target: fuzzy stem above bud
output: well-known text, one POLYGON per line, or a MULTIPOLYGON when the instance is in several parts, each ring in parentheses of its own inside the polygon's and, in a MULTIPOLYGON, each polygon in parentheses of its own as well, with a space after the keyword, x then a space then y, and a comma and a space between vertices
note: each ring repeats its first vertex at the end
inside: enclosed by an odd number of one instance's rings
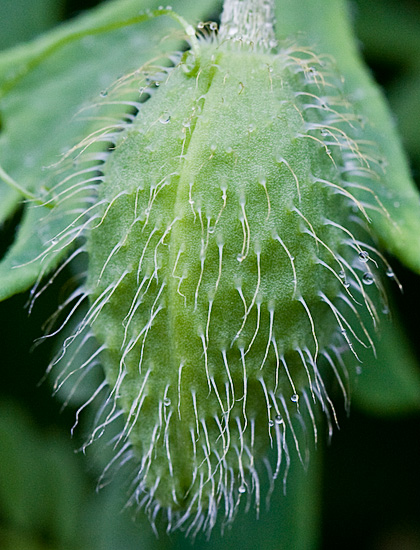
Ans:
POLYGON ((223 10, 219 35, 222 40, 229 39, 240 40, 262 46, 268 48, 275 42, 274 23, 274 0, 225 0, 223 10))

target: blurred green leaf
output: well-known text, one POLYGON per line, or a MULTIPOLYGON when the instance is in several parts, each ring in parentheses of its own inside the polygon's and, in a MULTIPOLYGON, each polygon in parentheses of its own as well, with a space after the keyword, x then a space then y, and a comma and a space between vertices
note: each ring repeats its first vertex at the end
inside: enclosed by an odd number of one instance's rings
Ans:
POLYGON ((355 29, 358 37, 362 43, 363 51, 373 58, 379 60, 383 64, 387 62, 397 64, 400 71, 406 71, 419 65, 420 59, 420 6, 414 2, 405 2, 403 8, 400 2, 393 0, 355 0, 352 4, 355 29))
POLYGON ((369 413, 386 416, 416 412, 420 411, 420 371, 418 359, 413 352, 412 347, 399 320, 385 318, 381 320, 380 332, 375 340, 377 356, 373 357, 372 350, 365 350, 359 355, 362 362, 362 372, 357 381, 352 398, 355 405, 369 413))
POLYGON ((43 433, 31 423, 22 409, 12 401, 0 402, 0 502, 2 519, 5 524, 0 531, 0 537, 9 542, 19 540, 20 545, 13 548, 49 548, 41 544, 44 534, 48 533, 57 549, 77 548, 80 534, 78 528, 84 500, 82 475, 71 449, 71 442, 54 433, 43 433), (24 541, 30 541, 31 545, 24 541))
MULTIPOLYGON (((368 212, 372 219, 372 228, 385 250, 396 256, 405 264, 416 272, 420 274, 420 196, 412 180, 407 160, 391 114, 379 88, 374 82, 361 58, 350 22, 347 3, 343 0, 324 0, 318 3, 311 0, 277 0, 276 6, 277 22, 277 35, 281 37, 306 35, 306 41, 320 52, 332 55, 336 62, 338 69, 344 78, 344 88, 357 113, 365 117, 370 123, 370 127, 365 127, 364 139, 378 144, 388 163, 384 177, 385 184, 372 182, 371 191, 389 213, 387 217, 381 210, 368 212)), ((371 195, 362 189, 359 194, 354 190, 354 195, 362 201, 368 197, 371 201, 371 195)))
MULTIPOLYGON (((410 75, 399 79, 391 85, 388 94, 391 106, 396 115, 404 144, 418 170, 420 166, 420 134, 419 130, 420 112, 420 65, 416 71, 411 72, 410 75)), ((420 23, 419 25, 419 37, 420 35, 420 23)))
MULTIPOLYGON (((0 55, 0 77, 5 95, 0 104, 3 128, 0 138, 0 164, 23 187, 36 194, 43 188, 50 188, 72 172, 60 173, 45 168, 59 161, 61 156, 79 141, 104 125, 103 120, 92 120, 87 117, 73 117, 77 112, 100 99, 100 92, 108 87, 121 75, 138 68, 158 53, 169 52, 180 46, 179 39, 162 41, 164 35, 173 33, 174 23, 166 18, 160 18, 102 34, 80 37, 79 33, 137 15, 141 4, 136 0, 117 0, 37 40, 32 45, 0 55), (8 76, 10 68, 7 60, 17 56, 21 59, 20 68, 14 67, 13 74, 8 76), (16 71, 24 76, 16 80, 16 71)), ((26 289, 35 282, 41 271, 52 269, 66 252, 65 246, 57 246, 46 260, 40 258, 27 265, 30 259, 35 260, 48 246, 48 241, 72 222, 66 212, 74 207, 71 201, 53 215, 54 223, 43 223, 48 214, 47 209, 31 205, 27 206, 21 225, 17 230, 16 240, 0 263, 1 300, 26 289)), ((21 201, 18 193, 2 184, 0 188, 0 222, 11 215, 21 201)), ((203 15, 203 9, 191 2, 178 2, 190 16, 203 15)), ((121 115, 121 107, 110 106, 107 115, 121 115)), ((67 185, 74 185, 77 180, 71 179, 67 185)), ((152 3, 143 1, 143 7, 152 3)), ((206 10, 213 5, 209 1, 206 10)))
POLYGON ((416 165, 420 167, 420 134, 418 130, 418 122, 420 118, 420 5, 416 3, 405 3, 403 10, 400 3, 394 0, 372 0, 368 2, 361 0, 356 0, 354 8, 354 23, 357 34, 362 43, 362 51, 373 63, 378 65, 378 69, 385 81, 387 89, 387 96, 397 120, 397 125, 401 135, 404 145, 412 160, 416 165))
POLYGON ((31 0, 2 0, 1 7, 2 17, 0 21, 0 50, 12 46, 18 42, 26 41, 47 30, 60 20, 63 10, 63 2, 59 0, 38 0, 34 2, 31 0))

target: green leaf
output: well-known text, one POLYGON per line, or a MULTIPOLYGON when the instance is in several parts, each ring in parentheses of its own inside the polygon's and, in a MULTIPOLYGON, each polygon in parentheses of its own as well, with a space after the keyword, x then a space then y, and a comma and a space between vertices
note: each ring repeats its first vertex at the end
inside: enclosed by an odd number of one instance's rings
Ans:
MULTIPOLYGON (((320 52, 332 55, 336 61, 338 69, 343 76, 345 89, 357 113, 365 117, 371 123, 371 129, 366 130, 365 139, 378 143, 388 163, 385 168, 384 185, 380 183, 371 186, 371 190, 389 214, 384 214, 382 208, 378 208, 378 212, 369 210, 372 221, 372 228, 385 249, 399 258, 402 262, 420 274, 420 196, 411 178, 407 160, 389 110, 379 88, 373 81, 361 59, 349 20, 347 6, 343 0, 326 0, 322 2, 314 2, 310 0, 277 0, 277 35, 281 37, 291 35, 302 37, 302 33, 306 34, 306 41, 320 52)), ((372 195, 361 190, 359 200, 372 195)))
POLYGON ((407 4, 401 10, 401 4, 394 0, 371 0, 367 2, 363 0, 355 0, 355 15, 354 22, 358 37, 362 41, 364 50, 375 59, 387 60, 392 63, 398 64, 400 70, 406 70, 410 66, 414 69, 419 64, 420 46, 420 23, 418 6, 407 4))
POLYGON ((2 467, 0 473, 0 500, 2 512, 2 523, 8 527, 8 532, 2 533, 0 528, 0 540, 15 540, 22 536, 22 545, 14 548, 33 548, 23 543, 26 538, 25 533, 31 533, 34 541, 41 539, 40 533, 47 533, 57 544, 56 548, 77 548, 80 535, 78 528, 84 497, 82 485, 83 474, 74 455, 71 451, 71 443, 53 433, 43 433, 32 424, 24 411, 13 401, 2 401, 0 405, 0 454, 2 467), (75 542, 75 546, 68 545, 75 542))
POLYGON ((397 116, 399 128, 402 134, 404 144, 418 170, 418 166, 420 166, 420 137, 418 120, 420 120, 420 69, 405 78, 401 78, 390 87, 389 94, 389 99, 393 110, 397 116))
POLYGON ((356 382, 352 399, 356 406, 370 413, 383 416, 416 412, 420 411, 420 366, 399 319, 381 319, 380 333, 375 340, 376 356, 374 358, 371 349, 366 350, 359 355, 362 362, 362 372, 356 382))
MULTIPOLYGON (((94 11, 72 23, 63 26, 28 45, 0 55, 0 91, 3 95, 0 105, 3 128, 0 138, 0 164, 21 186, 36 194, 44 188, 50 188, 71 172, 59 174, 45 168, 58 162, 62 155, 82 139, 103 126, 103 120, 91 120, 87 117, 73 117, 77 112, 100 99, 100 92, 108 87, 121 75, 137 69, 158 53, 170 52, 180 47, 180 40, 161 41, 168 33, 173 34, 174 22, 162 17, 136 25, 105 32, 108 25, 118 26, 120 21, 137 15, 141 5, 137 0, 119 0, 94 11)), ((69 225, 69 218, 63 207, 61 220, 57 215, 53 223, 45 225, 42 221, 48 213, 47 209, 28 205, 14 243, 0 263, 0 300, 27 289, 36 281, 40 273, 53 268, 67 251, 58 247, 45 263, 41 255, 49 240, 69 225), (40 226, 44 234, 39 235, 40 226)), ((20 201, 19 193, 0 183, 0 223, 13 214, 20 201)), ((177 2, 194 17, 203 14, 203 10, 193 2, 177 2)), ((121 114, 121 107, 110 106, 107 115, 121 114)), ((154 7, 148 2, 143 2, 143 6, 154 7)), ((210 9, 214 3, 209 2, 205 9, 210 9)), ((75 205, 68 203, 68 211, 75 205)))
POLYGON ((37 3, 30 0, 2 0, 2 17, 0 21, 0 49, 12 46, 19 41, 29 40, 38 34, 45 31, 59 21, 64 6, 64 2, 60 0, 37 0, 37 3))

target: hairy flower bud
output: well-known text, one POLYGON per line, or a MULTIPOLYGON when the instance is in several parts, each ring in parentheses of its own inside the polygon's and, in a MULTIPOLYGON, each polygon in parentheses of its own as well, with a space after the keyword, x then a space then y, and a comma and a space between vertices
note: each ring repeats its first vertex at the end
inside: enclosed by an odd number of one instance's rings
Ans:
POLYGON ((171 529, 212 530, 220 508, 226 522, 231 521, 242 495, 253 496, 257 510, 260 502, 260 478, 270 445, 276 449, 277 459, 269 476, 286 476, 294 445, 302 460, 302 438, 296 432, 294 418, 306 433, 308 423, 316 438, 315 409, 320 406, 330 423, 336 414, 326 386, 329 378, 335 377, 348 403, 349 375, 343 359, 350 356, 349 367, 357 363, 357 346, 370 346, 371 340, 361 317, 363 308, 376 325, 379 282, 374 248, 366 231, 370 208, 388 214, 370 188, 370 182, 381 177, 381 167, 374 145, 363 139, 362 122, 340 92, 341 82, 331 61, 291 42, 274 44, 270 4, 262 6, 269 18, 264 24, 240 3, 224 13, 220 34, 206 33, 172 68, 160 73, 151 84, 149 75, 144 75, 138 115, 112 138, 115 143, 102 168, 99 195, 87 226, 88 277, 85 287, 91 305, 79 331, 89 326, 100 345, 101 359, 111 391, 106 402, 113 405, 94 433, 100 432, 122 409, 125 423, 117 442, 121 461, 127 452, 137 463, 133 500, 147 508, 153 518, 164 508, 171 529), (363 189, 370 200, 361 202, 354 191, 363 189))

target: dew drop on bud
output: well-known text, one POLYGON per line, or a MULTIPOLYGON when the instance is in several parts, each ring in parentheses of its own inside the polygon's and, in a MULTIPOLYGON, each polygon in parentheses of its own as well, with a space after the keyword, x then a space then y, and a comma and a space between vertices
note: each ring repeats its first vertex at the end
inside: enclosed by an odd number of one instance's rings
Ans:
POLYGON ((367 272, 363 275, 362 279, 364 284, 366 285, 370 285, 374 282, 374 278, 372 274, 368 272, 367 272))
POLYGON ((171 116, 167 113, 163 113, 159 118, 159 122, 163 124, 168 124, 170 122, 171 118, 171 116))
POLYGON ((184 73, 189 74, 193 71, 196 65, 196 58, 193 52, 191 51, 187 51, 184 55, 182 60, 182 64, 181 66, 184 73))
POLYGON ((359 259, 364 263, 368 262, 369 258, 369 255, 367 251, 361 251, 359 254, 359 259))

